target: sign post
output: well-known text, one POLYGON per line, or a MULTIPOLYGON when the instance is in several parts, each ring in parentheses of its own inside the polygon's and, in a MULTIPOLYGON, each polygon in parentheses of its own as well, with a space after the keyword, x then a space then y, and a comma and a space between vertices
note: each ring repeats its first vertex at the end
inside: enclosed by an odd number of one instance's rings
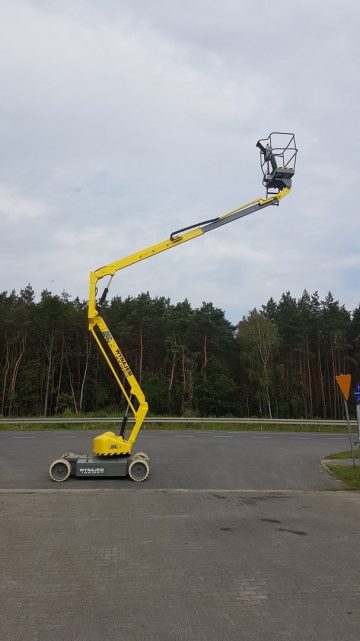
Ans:
POLYGON ((350 388, 351 382, 351 374, 343 374, 336 376, 336 381, 342 393, 344 401, 345 415, 346 417, 349 439, 352 456, 353 466, 355 466, 355 459, 353 442, 351 432, 350 422, 347 402, 349 397, 350 388))
POLYGON ((354 395, 356 404, 357 423, 358 427, 358 437, 359 457, 359 463, 360 461, 360 382, 357 382, 355 385, 354 395))

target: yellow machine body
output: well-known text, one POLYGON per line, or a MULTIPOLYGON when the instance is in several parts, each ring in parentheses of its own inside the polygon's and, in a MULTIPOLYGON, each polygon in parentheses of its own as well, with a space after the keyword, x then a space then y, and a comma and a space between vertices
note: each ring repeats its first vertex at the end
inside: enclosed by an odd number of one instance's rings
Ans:
POLYGON ((98 436, 93 439, 93 454, 101 456, 111 456, 126 455, 131 453, 132 445, 129 441, 125 439, 121 436, 114 433, 114 432, 109 431, 98 436))

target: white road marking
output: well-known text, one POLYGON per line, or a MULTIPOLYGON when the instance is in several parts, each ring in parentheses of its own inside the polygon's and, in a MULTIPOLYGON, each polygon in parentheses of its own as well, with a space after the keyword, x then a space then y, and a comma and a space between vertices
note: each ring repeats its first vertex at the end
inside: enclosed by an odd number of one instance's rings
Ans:
POLYGON ((232 435, 214 435, 213 438, 232 438, 232 435))
POLYGON ((345 436, 341 437, 327 437, 327 440, 345 440, 348 438, 345 436))
POLYGON ((177 435, 174 437, 179 438, 194 438, 197 436, 193 435, 177 435))
POLYGON ((255 436, 252 438, 257 439, 270 439, 273 437, 271 436, 255 436))
POLYGON ((55 438, 60 439, 76 438, 80 435, 68 435, 64 436, 55 436, 55 438))
POLYGON ((312 440, 312 438, 310 437, 293 437, 292 436, 293 440, 312 440))
POLYGON ((14 436, 11 438, 20 439, 31 439, 36 437, 33 436, 14 436))

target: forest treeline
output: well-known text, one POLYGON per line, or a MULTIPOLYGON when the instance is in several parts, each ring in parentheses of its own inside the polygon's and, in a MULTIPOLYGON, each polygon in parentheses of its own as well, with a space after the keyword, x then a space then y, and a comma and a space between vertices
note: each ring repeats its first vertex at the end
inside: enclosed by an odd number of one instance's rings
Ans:
MULTIPOLYGON (((292 418, 337 418, 342 416, 341 400, 336 388, 335 375, 349 371, 356 381, 360 375, 360 306, 350 312, 329 294, 321 301, 317 292, 310 294, 306 290, 298 300, 286 291, 276 303, 272 298, 259 309, 252 310, 236 325, 230 324, 222 310, 207 302, 194 309, 187 300, 174 304, 164 297, 151 298, 148 293, 123 299, 116 296, 104 306, 103 315, 145 392, 152 413, 158 415, 241 416, 292 418)), ((59 296, 44 290, 37 302, 32 288, 29 284, 18 295, 15 291, 0 293, 0 416, 58 415, 70 412, 121 412, 125 407, 112 376, 87 329, 87 304, 76 297, 73 301, 65 292, 59 296)))

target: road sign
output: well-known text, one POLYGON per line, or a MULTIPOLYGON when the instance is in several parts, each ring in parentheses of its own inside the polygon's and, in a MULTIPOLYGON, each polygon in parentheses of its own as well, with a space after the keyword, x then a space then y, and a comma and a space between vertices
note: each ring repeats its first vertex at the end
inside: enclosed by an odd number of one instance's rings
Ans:
POLYGON ((360 405, 360 382, 357 382, 355 385, 354 394, 355 400, 357 405, 360 405))
POLYGON ((350 389, 351 381, 351 374, 342 374, 337 376, 336 377, 336 381, 342 393, 344 400, 344 405, 345 413, 347 424, 349 440, 352 456, 352 460, 353 466, 355 466, 355 462, 354 447, 351 430, 349 414, 347 401, 348 401, 350 389))
POLYGON ((337 376, 336 377, 336 381, 340 388, 345 400, 348 400, 350 391, 351 379, 351 374, 342 374, 337 376))

